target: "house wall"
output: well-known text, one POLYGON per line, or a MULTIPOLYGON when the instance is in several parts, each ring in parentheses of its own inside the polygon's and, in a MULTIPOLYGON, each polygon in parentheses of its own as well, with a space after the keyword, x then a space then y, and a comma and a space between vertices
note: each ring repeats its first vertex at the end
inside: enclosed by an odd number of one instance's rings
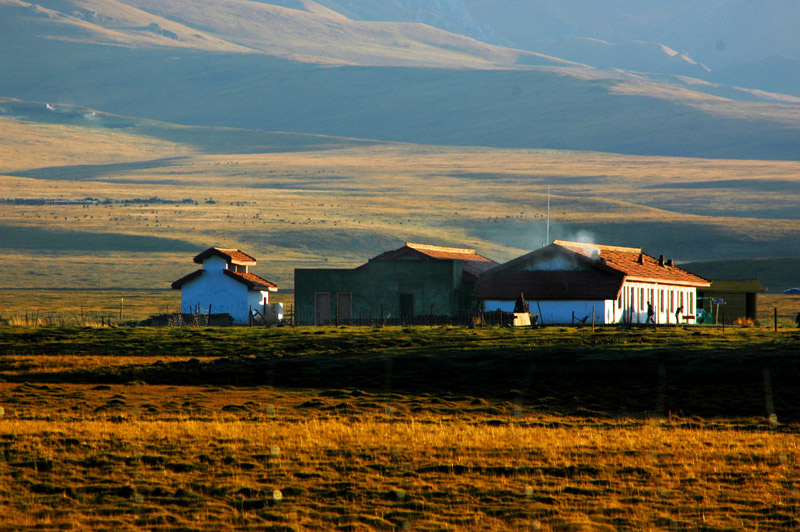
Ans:
MULTIPOLYGON (((212 314, 227 313, 233 317, 235 323, 244 324, 249 322, 249 309, 250 301, 248 295, 248 290, 246 286, 224 275, 221 269, 207 269, 200 277, 198 277, 184 284, 181 291, 182 312, 189 314, 195 312, 199 304, 201 312, 207 313, 210 305, 212 314)), ((254 293, 260 295, 259 291, 254 293)))
POLYGON ((634 282, 626 281, 623 285, 620 296, 612 308, 613 321, 617 323, 639 323, 643 324, 647 322, 647 302, 652 303, 655 321, 660 324, 677 324, 675 313, 679 306, 683 306, 683 311, 680 317, 680 323, 693 324, 697 315, 696 300, 696 288, 658 283, 634 282), (689 316, 693 318, 684 319, 689 316))
POLYGON ((211 271, 220 271, 228 268, 227 262, 224 258, 214 255, 212 255, 203 261, 202 265, 204 270, 211 271))
MULTIPOLYGON (((680 324, 692 324, 696 322, 696 289, 692 287, 625 281, 618 300, 568 300, 540 301, 528 300, 531 314, 540 314, 540 323, 549 324, 573 324, 573 315, 579 321, 588 315, 590 324, 593 306, 595 314, 595 323, 602 324, 622 323, 643 324, 647 323, 647 302, 652 303, 655 321, 660 324, 676 324, 675 310, 682 305, 684 309, 680 317, 680 324), (690 315, 691 319, 683 319, 690 315)), ((490 300, 485 302, 484 309, 490 311, 500 309, 506 312, 514 312, 515 301, 490 300)))
POLYGON ((757 305, 757 296, 755 292, 737 292, 715 291, 708 289, 701 289, 700 296, 714 298, 702 301, 703 307, 705 311, 711 313, 713 323, 723 323, 723 317, 726 324, 734 324, 738 318, 745 318, 756 319, 757 305), (713 299, 722 299, 725 303, 718 306, 713 303, 713 299), (748 306, 748 297, 751 303, 748 306))
POLYGON ((329 315, 329 321, 334 323, 347 314, 345 310, 338 309, 339 294, 352 294, 350 314, 353 320, 378 319, 392 320, 401 318, 401 294, 411 295, 408 301, 413 300, 413 316, 430 314, 452 316, 462 307, 467 304, 471 295, 462 283, 462 265, 460 261, 424 259, 412 257, 404 257, 393 260, 372 260, 367 268, 350 270, 332 269, 295 269, 295 323, 303 325, 318 324, 320 316, 329 315), (329 294, 330 313, 321 313, 315 308, 316 294, 329 294))
MULTIPOLYGON (((613 323, 611 311, 613 306, 613 301, 568 300, 528 301, 530 313, 539 315, 538 323, 546 325, 558 324, 563 325, 579 324, 585 318, 584 323, 591 324, 593 309, 596 324, 613 323)), ((490 311, 501 310, 505 312, 513 312, 515 305, 515 301, 487 300, 484 304, 484 311, 490 311)))

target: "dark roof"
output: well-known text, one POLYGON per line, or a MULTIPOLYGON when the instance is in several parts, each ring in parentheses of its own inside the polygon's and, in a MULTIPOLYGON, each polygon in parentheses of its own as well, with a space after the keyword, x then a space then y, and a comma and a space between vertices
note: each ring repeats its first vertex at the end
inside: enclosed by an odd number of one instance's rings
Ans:
POLYGON ((230 270, 223 270, 224 274, 243 284, 247 285, 251 290, 268 290, 275 291, 279 288, 277 285, 252 273, 235 272, 230 270))
POLYGON ((174 289, 179 289, 186 283, 198 277, 204 273, 205 269, 199 269, 173 282, 170 286, 174 289))
MULTIPOLYGON (((223 270, 224 274, 238 282, 242 283, 252 290, 264 290, 277 291, 278 286, 273 283, 254 274, 248 273, 235 272, 230 270, 223 270)), ((187 275, 172 283, 172 289, 179 289, 188 282, 201 276, 207 270, 199 269, 192 273, 187 275)))
POLYGON ((481 276, 475 298, 482 300, 492 299, 505 300, 515 300, 522 294, 527 301, 541 300, 609 300, 617 298, 624 282, 624 275, 617 273, 598 270, 588 271, 514 271, 498 276, 481 276))
POLYGON ((218 256, 224 258, 229 264, 233 264, 247 266, 252 266, 257 264, 256 259, 237 249, 231 248, 227 248, 211 247, 194 257, 194 263, 200 263, 212 256, 218 256))

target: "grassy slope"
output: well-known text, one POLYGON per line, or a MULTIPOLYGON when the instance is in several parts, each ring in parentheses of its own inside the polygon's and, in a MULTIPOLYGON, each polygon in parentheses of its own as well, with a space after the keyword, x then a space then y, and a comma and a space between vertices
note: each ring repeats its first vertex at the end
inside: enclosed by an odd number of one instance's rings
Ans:
POLYGON ((80 199, 90 197, 117 203, 77 205, 1 205, 0 216, 6 250, 0 258, 0 287, 164 287, 188 271, 191 254, 213 244, 240 246, 262 259, 257 271, 285 288, 291 286, 294 267, 353 266, 406 240, 474 247, 500 262, 514 257, 543 243, 547 185, 552 185, 552 237, 567 239, 588 235, 596 241, 644 247, 646 251, 685 261, 720 257, 783 257, 798 238, 798 197, 786 191, 797 184, 795 163, 622 156, 583 152, 443 148, 355 141, 349 139, 178 126, 97 114, 88 122, 84 112, 48 112, 44 106, 5 101, 0 106, 59 124, 2 119, 0 152, 6 165, 0 169, 0 198, 80 199), (141 200, 156 197, 178 203, 150 203, 141 200), (22 261, 29 273, 21 277, 16 267, 22 261), (94 260, 97 267, 85 268, 86 260, 94 260))

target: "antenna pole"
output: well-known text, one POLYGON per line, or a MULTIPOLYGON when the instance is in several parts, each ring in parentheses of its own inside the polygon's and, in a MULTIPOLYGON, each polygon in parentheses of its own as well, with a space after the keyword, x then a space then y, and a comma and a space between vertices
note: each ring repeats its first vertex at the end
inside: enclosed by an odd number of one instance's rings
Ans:
POLYGON ((547 209, 547 214, 546 237, 546 244, 544 245, 549 245, 550 243, 550 235, 549 237, 550 229, 550 186, 548 186, 547 209))

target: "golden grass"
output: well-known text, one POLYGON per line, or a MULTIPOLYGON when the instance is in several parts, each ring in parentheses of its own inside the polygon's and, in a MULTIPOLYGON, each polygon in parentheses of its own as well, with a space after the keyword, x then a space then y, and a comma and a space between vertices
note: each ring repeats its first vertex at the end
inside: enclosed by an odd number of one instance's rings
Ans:
POLYGON ((0 525, 10 529, 159 530, 186 528, 197 530, 543 530, 743 529, 780 530, 796 527, 799 498, 797 427, 782 431, 723 420, 707 422, 677 418, 645 420, 621 419, 609 422, 551 416, 512 404, 469 398, 444 398, 342 392, 287 392, 266 388, 234 389, 140 386, 22 385, 0 384, 0 404, 6 405, 6 416, 0 423, 0 497, 6 510, 0 515, 0 525))
MULTIPOLYGON (((294 267, 353 267, 378 253, 411 241, 471 247, 501 263, 539 246, 543 242, 548 185, 552 186, 551 213, 555 237, 573 239, 578 228, 623 226, 626 235, 641 234, 640 225, 668 240, 698 233, 680 246, 698 260, 709 238, 716 244, 727 238, 735 243, 731 252, 743 256, 750 245, 762 250, 773 242, 788 242, 800 237, 800 222, 791 214, 800 210, 800 196, 786 192, 798 182, 795 162, 710 160, 660 157, 641 157, 585 152, 437 147, 397 144, 298 152, 198 155, 195 147, 122 132, 31 124, 0 118, 11 128, 5 136, 9 162, 0 167, 0 198, 79 199, 91 197, 122 202, 109 205, 0 205, 0 225, 42 229, 45 242, 0 256, 0 287, 42 287, 54 284, 86 288, 118 286, 145 288, 163 287, 191 270, 191 253, 154 253, 138 249, 80 250, 57 254, 63 261, 48 252, 47 230, 133 234, 181 240, 197 252, 211 245, 238 246, 261 260, 255 272, 287 288, 292 286, 294 267), (183 158, 147 168, 126 168, 124 164, 176 156, 183 158), (154 196, 176 202, 191 198, 199 204, 123 203, 154 196), (70 181, 56 167, 80 163, 87 167, 69 170, 70 181), (36 274, 21 276, 15 266, 28 262, 36 274), (19 170, 39 178, 2 176, 19 170), (118 167, 92 169, 92 165, 120 163, 118 167), (81 264, 98 260, 97 268, 81 268, 81 264)), ((645 249, 654 255, 664 250, 645 249)))

